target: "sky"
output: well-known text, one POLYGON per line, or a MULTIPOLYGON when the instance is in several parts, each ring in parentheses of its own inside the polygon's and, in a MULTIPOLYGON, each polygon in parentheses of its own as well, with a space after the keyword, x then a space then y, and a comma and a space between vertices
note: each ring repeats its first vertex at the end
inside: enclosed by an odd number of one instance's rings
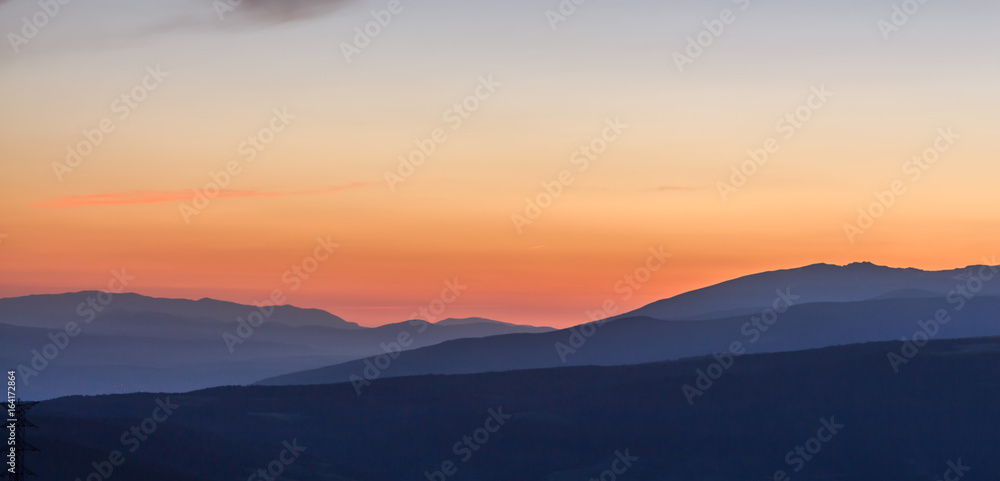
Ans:
POLYGON ((259 302, 277 290, 290 304, 324 309, 368 327, 410 319, 421 307, 438 306, 433 318, 481 316, 509 322, 565 327, 588 321, 587 313, 610 302, 622 311, 739 276, 812 264, 868 261, 887 266, 946 269, 981 263, 995 255, 1000 232, 1000 116, 999 4, 994 1, 928 2, 777 0, 582 1, 378 0, 182 0, 55 2, 0 0, 0 100, 0 297, 106 288, 116 269, 131 276, 127 290, 153 296, 259 302))

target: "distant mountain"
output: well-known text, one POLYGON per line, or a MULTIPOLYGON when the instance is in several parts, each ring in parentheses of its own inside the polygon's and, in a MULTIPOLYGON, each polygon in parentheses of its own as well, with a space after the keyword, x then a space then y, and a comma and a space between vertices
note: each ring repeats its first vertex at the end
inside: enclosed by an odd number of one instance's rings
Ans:
POLYGON ((990 318, 1000 311, 993 296, 1000 296, 1000 283, 976 277, 1000 274, 1000 268, 981 266, 938 272, 891 268, 864 263, 839 266, 822 264, 748 276, 659 301, 607 321, 591 339, 579 333, 594 326, 561 331, 505 323, 482 318, 450 319, 433 324, 417 320, 367 329, 322 310, 280 306, 251 331, 245 320, 259 313, 257 307, 215 300, 158 299, 134 294, 117 294, 106 308, 94 303, 104 295, 93 291, 0 299, 0 350, 10 366, 44 366, 39 375, 24 382, 28 399, 45 399, 61 395, 145 391, 183 391, 218 385, 245 384, 264 379, 268 383, 337 383, 364 372, 366 359, 397 350, 405 351, 378 375, 386 377, 439 373, 468 373, 576 365, 618 365, 676 359, 726 350, 731 342, 748 340, 748 332, 762 331, 758 341, 745 346, 751 352, 777 352, 859 342, 889 340, 913 333, 916 320, 931 317, 937 308, 952 310, 958 288, 977 285, 976 298, 955 318, 967 319, 941 329, 940 338, 1000 335, 990 318), (743 327, 751 320, 786 297, 796 304, 778 320, 779 325, 764 333, 762 327, 743 327), (71 323, 76 323, 81 333, 52 357, 56 334, 71 323), (49 360, 41 354, 49 345, 49 360))
POLYGON ((127 461, 113 468, 115 480, 182 481, 264 479, 252 473, 272 463, 283 479, 305 480, 564 481, 594 479, 643 480, 874 480, 919 481, 959 478, 951 466, 972 467, 961 479, 993 481, 1000 470, 1000 445, 997 441, 996 403, 1000 396, 997 368, 1000 363, 1000 339, 930 341, 896 374, 886 356, 905 349, 901 341, 742 357, 713 380, 697 381, 714 358, 616 367, 578 367, 458 376, 424 376, 380 380, 359 398, 350 384, 270 387, 225 387, 183 394, 143 394, 66 398, 43 402, 30 411, 30 441, 40 451, 27 453, 27 466, 45 480, 82 478, 102 465, 107 473, 109 452, 122 451, 127 461), (126 430, 139 425, 156 430, 140 443, 126 430), (701 385, 703 394, 690 403, 682 388, 701 385), (164 414, 162 404, 172 409, 160 423, 142 420, 164 414), (306 448, 291 454, 289 446, 306 448))
MULTIPOLYGON (((893 293, 909 298, 917 290, 942 298, 971 275, 977 275, 982 268, 989 277, 1000 272, 998 267, 976 266, 944 271, 926 271, 910 268, 890 268, 865 262, 841 266, 826 264, 817 264, 799 268, 767 272, 746 276, 658 301, 616 317, 650 317, 659 319, 682 320, 710 319, 734 315, 758 313, 776 300, 776 290, 789 291, 798 297, 801 304, 816 302, 849 302, 883 298, 893 293)), ((1000 282, 984 282, 981 295, 1000 296, 1000 282)))
POLYGON ((371 369, 372 360, 366 359, 261 380, 261 385, 332 384, 373 373, 379 378, 433 374, 461 374, 568 366, 597 365, 609 366, 673 360, 730 351, 735 341, 749 353, 783 352, 865 342, 888 341, 912 336, 923 328, 919 321, 938 339, 970 338, 1000 335, 997 315, 1000 311, 1000 297, 977 297, 951 304, 944 298, 903 298, 844 303, 817 303, 796 305, 774 317, 740 316, 698 321, 667 321, 646 317, 632 317, 540 334, 516 334, 477 339, 460 339, 402 353, 384 368, 371 369), (935 329, 931 321, 942 310, 949 320, 935 329))
MULTIPOLYGON (((29 296, 0 299, 0 323, 32 327, 40 327, 61 329, 67 321, 77 320, 87 315, 78 313, 97 310, 87 304, 89 299, 98 299, 98 291, 84 291, 73 293, 29 296)), ((214 320, 220 322, 233 322, 239 317, 246 317, 258 307, 205 298, 198 300, 154 298, 132 293, 113 294, 107 309, 114 310, 164 314, 201 320, 214 320)), ((268 321, 297 327, 306 326, 319 326, 346 329, 361 329, 359 325, 319 309, 305 309, 287 305, 277 306, 268 321)))
POLYGON ((449 318, 436 322, 435 325, 442 326, 472 325, 479 324, 489 324, 511 326, 518 326, 518 327, 530 329, 528 332, 548 332, 556 329, 549 327, 539 327, 512 324, 504 322, 488 319, 476 317, 472 317, 470 318, 449 318))
POLYGON ((527 332, 543 332, 547 329, 491 321, 445 324, 412 321, 365 329, 324 311, 281 306, 251 331, 236 319, 247 319, 258 307, 204 299, 197 301, 152 298, 133 294, 118 294, 99 313, 87 301, 98 297, 96 292, 77 293, 0 299, 0 351, 4 368, 22 371, 22 397, 35 400, 75 394, 101 394, 146 391, 185 391, 220 385, 248 384, 265 377, 319 367, 383 353, 386 349, 412 349, 460 338, 527 332), (75 326, 77 336, 69 337, 66 333, 67 326, 75 326), (408 340, 404 347, 399 344, 400 335, 408 340))

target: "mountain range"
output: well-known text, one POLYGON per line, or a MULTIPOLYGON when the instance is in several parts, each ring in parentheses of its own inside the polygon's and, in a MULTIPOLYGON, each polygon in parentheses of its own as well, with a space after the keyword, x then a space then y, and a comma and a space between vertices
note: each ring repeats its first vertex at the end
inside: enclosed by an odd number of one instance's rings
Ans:
POLYGON ((374 378, 434 374, 456 374, 583 365, 620 365, 672 360, 730 351, 733 343, 740 342, 740 350, 751 353, 791 351, 857 343, 896 340, 924 330, 920 322, 930 322, 941 309, 951 322, 942 320, 932 336, 944 339, 1000 336, 1000 324, 995 323, 995 314, 1000 311, 1000 281, 992 282, 1000 268, 985 266, 935 272, 912 269, 896 269, 865 263, 840 266, 823 264, 751 275, 669 298, 611 318, 559 331, 528 335, 509 335, 478 339, 461 339, 402 353, 383 369, 374 359, 361 359, 327 367, 263 379, 259 384, 274 385, 337 383, 352 379, 365 384, 374 378))
POLYGON ((561 330, 511 324, 482 318, 448 319, 432 324, 419 319, 367 329, 323 310, 279 306, 272 309, 215 300, 158 299, 129 293, 109 295, 94 291, 0 299, 0 362, 20 370, 26 399, 47 399, 66 395, 138 392, 181 392, 221 385, 272 384, 320 384, 426 374, 455 374, 585 365, 622 365, 681 359, 729 351, 737 341, 747 353, 782 352, 864 342, 897 340, 922 330, 918 321, 927 321, 943 310, 953 322, 942 324, 933 337, 943 339, 1000 335, 991 317, 997 311, 1000 282, 992 282, 998 267, 977 266, 945 271, 901 269, 858 263, 842 266, 823 264, 751 275, 672 297, 596 322, 561 330), (72 324, 77 335, 67 334, 72 324))
POLYGON ((402 332, 412 333, 410 349, 458 338, 471 338, 510 333, 547 332, 552 328, 516 325, 483 319, 446 320, 433 324, 419 319, 372 328, 362 327, 322 310, 279 306, 256 327, 240 324, 261 310, 256 306, 204 299, 198 301, 154 298, 129 293, 113 294, 105 307, 100 301, 109 297, 93 291, 85 292, 0 299, 0 363, 19 371, 25 399, 44 399, 75 394, 99 394, 144 391, 184 391, 222 385, 248 384, 267 376, 308 369, 381 353, 383 344, 397 341, 402 332), (78 334, 69 336, 68 325, 78 334))

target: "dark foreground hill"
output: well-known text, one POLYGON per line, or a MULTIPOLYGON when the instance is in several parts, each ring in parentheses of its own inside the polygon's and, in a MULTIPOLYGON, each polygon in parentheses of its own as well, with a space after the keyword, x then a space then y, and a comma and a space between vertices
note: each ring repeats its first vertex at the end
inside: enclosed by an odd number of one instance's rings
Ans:
POLYGON ((89 472, 108 469, 115 450, 125 457, 111 479, 156 481, 269 479, 252 474, 269 466, 286 480, 572 480, 585 479, 682 480, 864 480, 927 481, 960 471, 964 479, 995 479, 1000 470, 1000 440, 996 407, 1000 397, 1000 338, 968 340, 934 341, 920 348, 898 342, 845 346, 812 351, 737 357, 728 369, 712 366, 712 358, 620 367, 578 367, 457 376, 424 376, 377 380, 359 396, 350 384, 305 386, 217 388, 185 394, 144 394, 64 398, 41 403, 32 412, 31 440, 42 452, 29 455, 30 466, 44 479, 85 479, 89 472), (700 380, 701 395, 689 399, 682 386, 698 387, 698 369, 717 377, 714 381, 700 380), (888 353, 905 353, 893 368, 888 353))

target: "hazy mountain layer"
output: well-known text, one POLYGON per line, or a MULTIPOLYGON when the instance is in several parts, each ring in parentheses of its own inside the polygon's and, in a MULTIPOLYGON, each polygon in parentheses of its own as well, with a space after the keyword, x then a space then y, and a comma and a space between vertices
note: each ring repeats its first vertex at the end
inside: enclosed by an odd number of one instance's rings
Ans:
POLYGON ((927 337, 941 339, 999 336, 1000 297, 975 297, 971 300, 963 298, 950 302, 945 298, 904 298, 845 303, 819 303, 778 307, 776 311, 711 320, 691 321, 667 321, 645 317, 626 318, 547 333, 508 335, 476 339, 462 339, 400 353, 395 359, 369 358, 263 380, 264 385, 327 384, 353 380, 360 390, 382 378, 430 374, 456 374, 556 367, 571 365, 623 365, 679 359, 725 352, 765 353, 800 350, 847 344, 927 337))

